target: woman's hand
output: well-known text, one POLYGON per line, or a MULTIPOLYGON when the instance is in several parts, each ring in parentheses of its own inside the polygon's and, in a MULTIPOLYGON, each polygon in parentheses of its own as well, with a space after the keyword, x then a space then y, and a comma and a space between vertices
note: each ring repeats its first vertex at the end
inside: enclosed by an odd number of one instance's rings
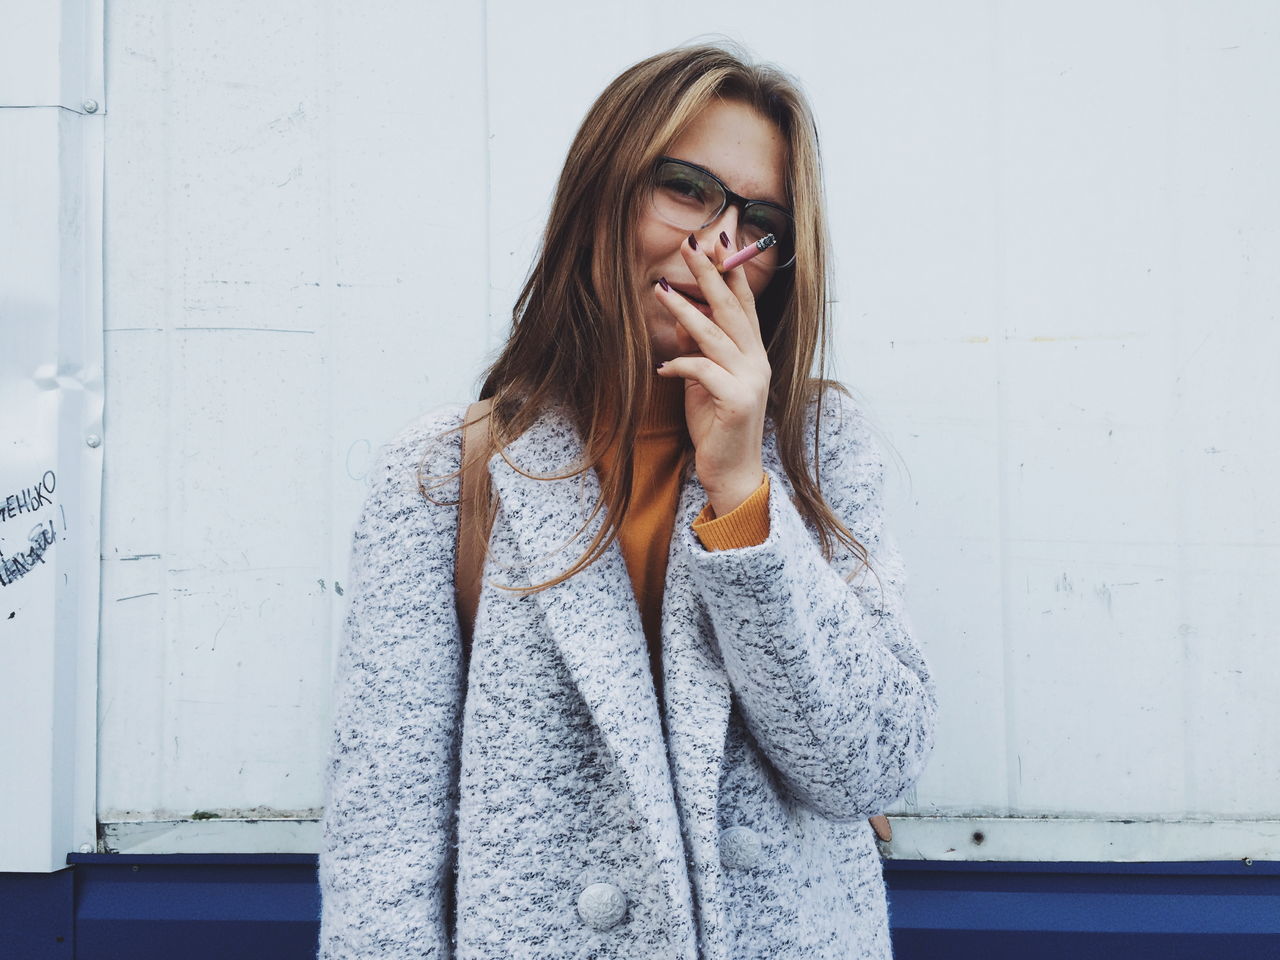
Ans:
POLYGON ((746 500, 763 482, 762 452, 764 419, 772 372, 762 340, 753 296, 742 265, 722 275, 717 265, 734 252, 722 239, 719 262, 713 262, 710 255, 683 242, 680 250, 713 316, 707 317, 677 291, 655 286, 655 295, 696 342, 702 355, 677 357, 658 366, 660 376, 685 378, 685 414, 690 436, 695 447, 695 468, 717 517, 726 514, 746 500))

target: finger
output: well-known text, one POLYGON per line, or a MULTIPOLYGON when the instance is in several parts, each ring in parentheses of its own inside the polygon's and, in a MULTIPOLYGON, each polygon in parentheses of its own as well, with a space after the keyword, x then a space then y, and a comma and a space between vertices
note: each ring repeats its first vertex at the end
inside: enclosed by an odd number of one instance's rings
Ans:
POLYGON ((727 403, 736 397, 741 388, 737 380, 726 370, 706 356, 701 357, 680 357, 667 361, 658 367, 657 371, 660 376, 669 377, 679 377, 697 382, 718 402, 727 403))
POLYGON ((739 294, 729 287, 717 264, 710 259, 710 252, 692 248, 687 240, 680 245, 682 253, 704 298, 710 306, 717 323, 740 349, 750 349, 752 336, 759 339, 758 326, 754 320, 754 301, 749 298, 745 306, 739 294), (751 317, 746 313, 749 308, 752 312, 751 317))
MULTIPOLYGON (((758 338, 760 326, 756 309, 755 297, 747 280, 745 264, 741 264, 730 270, 720 272, 726 284, 741 304, 758 338)), ((718 249, 718 264, 722 264, 737 251, 729 241, 727 234, 721 231, 718 249)))
POLYGON ((701 353, 727 368, 735 369, 742 364, 743 354, 723 328, 702 313, 679 293, 674 290, 664 290, 660 282, 654 288, 657 298, 696 342, 701 353))

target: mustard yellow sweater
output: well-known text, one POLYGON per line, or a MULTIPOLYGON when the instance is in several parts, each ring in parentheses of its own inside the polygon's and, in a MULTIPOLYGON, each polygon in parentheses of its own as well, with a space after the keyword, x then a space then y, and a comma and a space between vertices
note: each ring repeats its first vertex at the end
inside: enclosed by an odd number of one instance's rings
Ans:
MULTIPOLYGON (((662 705, 660 623, 668 551, 680 488, 681 470, 686 455, 692 455, 684 414, 684 380, 662 378, 657 383, 655 401, 641 418, 634 453, 635 458, 631 505, 618 537, 640 611, 649 649, 658 701, 662 705)), ((713 551, 761 544, 769 534, 768 501, 769 484, 767 478, 755 492, 732 512, 716 518, 709 503, 691 526, 704 547, 713 551)), ((616 455, 616 448, 606 451, 601 467, 608 470, 616 455)))

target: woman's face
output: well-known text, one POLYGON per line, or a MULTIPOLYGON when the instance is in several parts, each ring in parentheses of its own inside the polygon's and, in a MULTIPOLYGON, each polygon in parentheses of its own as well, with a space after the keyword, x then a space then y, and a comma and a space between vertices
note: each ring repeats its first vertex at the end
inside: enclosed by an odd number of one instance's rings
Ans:
MULTIPOLYGON (((775 125, 748 105, 732 101, 717 101, 706 107, 680 137, 665 151, 667 156, 697 164, 718 176, 729 189, 752 200, 768 200, 787 207, 784 170, 786 143, 775 125)), ((677 290, 704 300, 679 250, 690 233, 661 219, 646 201, 641 209, 637 240, 639 262, 635 280, 643 286, 640 295, 655 361, 701 353, 694 340, 658 300, 653 289, 662 276, 677 290)), ((729 254, 718 239, 723 230, 735 248, 740 209, 729 203, 717 220, 693 232, 700 251, 706 249, 717 262, 729 254)), ((774 271, 760 266, 758 257, 744 268, 752 293, 758 298, 771 281, 774 271)))

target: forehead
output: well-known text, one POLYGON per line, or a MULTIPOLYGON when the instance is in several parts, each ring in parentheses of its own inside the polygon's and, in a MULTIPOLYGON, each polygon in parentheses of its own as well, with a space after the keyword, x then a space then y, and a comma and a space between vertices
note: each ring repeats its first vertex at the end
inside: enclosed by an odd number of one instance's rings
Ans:
POLYGON ((747 105, 736 101, 714 101, 701 111, 665 152, 670 156, 697 164, 714 173, 732 190, 748 198, 768 200, 783 205, 787 204, 785 185, 786 142, 775 124, 747 105))

